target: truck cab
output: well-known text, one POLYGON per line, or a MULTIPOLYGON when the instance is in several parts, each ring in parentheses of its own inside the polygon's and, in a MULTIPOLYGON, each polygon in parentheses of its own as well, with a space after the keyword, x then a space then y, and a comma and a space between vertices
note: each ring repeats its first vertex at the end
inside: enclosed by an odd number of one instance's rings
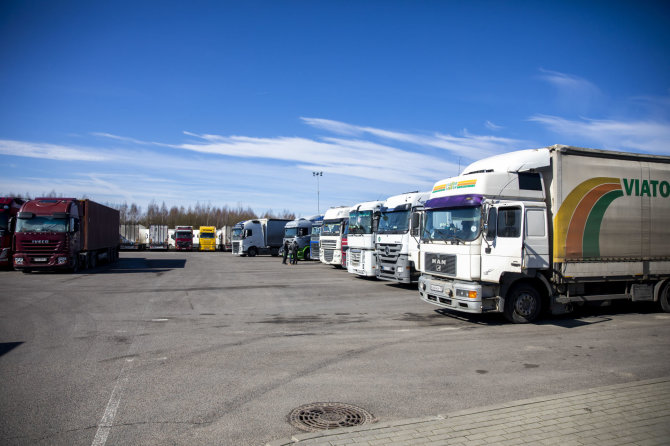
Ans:
POLYGON ((321 219, 317 221, 313 222, 311 234, 310 239, 310 245, 311 257, 319 261, 320 251, 320 237, 323 224, 323 216, 321 219), (316 258, 314 257, 316 254, 316 258))
POLYGON ((420 273, 418 267, 420 263, 419 249, 420 225, 425 201, 429 198, 431 192, 412 192, 390 197, 386 200, 380 210, 381 214, 377 231, 376 244, 377 278, 403 283, 410 283, 418 280, 420 273))
POLYGON ((15 218, 24 202, 23 199, 11 197, 0 197, 0 268, 9 268, 12 263, 13 249, 12 251, 14 228, 15 230, 15 218))
POLYGON ((342 238, 344 227, 344 221, 349 219, 349 215, 350 207, 346 206, 340 206, 328 209, 324 215, 323 223, 320 236, 320 251, 319 258, 322 263, 333 265, 339 268, 342 268, 342 238))
POLYGON ((273 256, 279 256, 279 250, 282 246, 284 231, 284 226, 291 220, 262 218, 241 222, 236 225, 233 230, 233 254, 241 256, 245 256, 254 257, 260 254, 269 254, 273 256))
POLYGON ((288 222, 284 228, 283 245, 286 241, 290 244, 296 241, 298 244, 297 258, 301 260, 311 260, 311 238, 312 228, 315 220, 323 219, 321 215, 308 218, 301 218, 288 222))
POLYGON ((200 226, 199 233, 199 251, 216 251, 216 228, 213 226, 200 226))
POLYGON ((193 251, 193 241, 194 235, 192 226, 177 226, 174 233, 172 237, 175 241, 175 249, 185 251, 193 251))
POLYGON ((375 240, 380 214, 380 210, 383 204, 383 201, 370 201, 357 204, 351 208, 349 215, 347 268, 350 273, 368 277, 376 277, 376 272, 377 266, 375 252, 375 240))

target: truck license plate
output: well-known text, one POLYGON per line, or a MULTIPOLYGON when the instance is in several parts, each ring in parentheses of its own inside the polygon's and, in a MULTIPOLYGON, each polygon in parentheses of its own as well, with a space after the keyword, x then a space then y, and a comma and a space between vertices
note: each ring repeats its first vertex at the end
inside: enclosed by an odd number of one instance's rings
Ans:
POLYGON ((431 291, 440 292, 444 291, 443 290, 442 286, 436 285, 431 285, 430 288, 431 291))
POLYGON ((32 259, 34 260, 32 261, 37 262, 47 262, 48 259, 45 257, 36 257, 32 259))

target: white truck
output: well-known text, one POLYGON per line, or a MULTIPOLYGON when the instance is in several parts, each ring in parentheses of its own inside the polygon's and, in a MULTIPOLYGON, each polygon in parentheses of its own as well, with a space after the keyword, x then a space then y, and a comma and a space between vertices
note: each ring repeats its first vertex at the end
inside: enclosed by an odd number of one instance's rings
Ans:
POLYGON ((232 227, 228 226, 224 226, 217 230, 217 249, 223 251, 230 251, 232 248, 232 227))
POLYGON ((142 225, 138 224, 121 224, 119 228, 120 236, 120 246, 122 250, 145 250, 149 244, 149 229, 142 225))
POLYGON ((169 247, 169 242, 168 225, 150 225, 149 230, 149 249, 163 249, 167 250, 169 247))
POLYGON ((368 201, 353 206, 350 211, 349 216, 347 265, 348 273, 369 277, 376 277, 376 271, 377 267, 375 249, 375 240, 380 213, 384 201, 368 201))
POLYGON ((606 151, 556 145, 546 148, 513 152, 484 159, 468 166, 460 176, 436 182, 425 206, 425 221, 421 237, 422 275, 419 281, 419 292, 424 301, 441 307, 471 313, 502 312, 510 322, 523 323, 536 320, 545 309, 557 314, 571 311, 573 305, 622 299, 659 302, 664 311, 670 311, 670 157, 606 151))
POLYGON ((349 218, 350 207, 346 206, 330 207, 324 215, 319 242, 320 244, 319 258, 322 263, 329 264, 341 268, 342 248, 342 234, 344 227, 343 222, 349 218))
POLYGON ((410 283, 418 280, 419 274, 418 265, 420 264, 419 253, 420 224, 425 201, 430 197, 430 192, 412 192, 390 197, 383 204, 377 230, 376 245, 377 278, 404 283, 410 283))
POLYGON ((232 253, 236 255, 253 257, 259 254, 269 254, 273 256, 278 256, 282 244, 284 233, 284 227, 291 220, 285 219, 266 219, 259 219, 249 220, 236 224, 233 230, 233 242, 232 253))

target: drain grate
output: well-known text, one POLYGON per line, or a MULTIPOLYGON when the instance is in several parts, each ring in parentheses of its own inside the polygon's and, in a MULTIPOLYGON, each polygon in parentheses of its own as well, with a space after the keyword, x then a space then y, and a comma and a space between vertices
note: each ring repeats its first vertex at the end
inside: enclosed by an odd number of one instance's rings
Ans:
POLYGON ((362 408, 343 403, 327 402, 325 403, 314 403, 301 406, 293 410, 289 415, 289 422, 299 429, 310 432, 362 425, 374 422, 375 420, 374 416, 362 408))

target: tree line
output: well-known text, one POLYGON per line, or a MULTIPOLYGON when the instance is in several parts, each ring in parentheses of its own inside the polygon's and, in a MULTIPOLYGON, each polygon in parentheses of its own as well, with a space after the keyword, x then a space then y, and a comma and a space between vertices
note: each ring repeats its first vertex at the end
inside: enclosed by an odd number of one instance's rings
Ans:
MULTIPOLYGON (((251 207, 244 208, 240 203, 235 207, 224 206, 220 207, 209 204, 202 204, 198 202, 193 206, 174 206, 168 207, 164 201, 160 206, 154 199, 145 208, 135 203, 112 204, 103 203, 108 206, 120 211, 120 224, 139 224, 147 226, 154 224, 166 225, 171 228, 178 226, 187 225, 196 227, 203 226, 214 226, 218 228, 225 226, 231 226, 241 221, 259 218, 269 218, 296 219, 295 213, 286 210, 276 213, 270 210, 258 215, 251 207)), ((39 195, 39 197, 62 198, 64 196, 53 191, 46 194, 39 195)), ((31 199, 30 194, 15 194, 11 193, 5 196, 21 198, 25 200, 31 199)))

